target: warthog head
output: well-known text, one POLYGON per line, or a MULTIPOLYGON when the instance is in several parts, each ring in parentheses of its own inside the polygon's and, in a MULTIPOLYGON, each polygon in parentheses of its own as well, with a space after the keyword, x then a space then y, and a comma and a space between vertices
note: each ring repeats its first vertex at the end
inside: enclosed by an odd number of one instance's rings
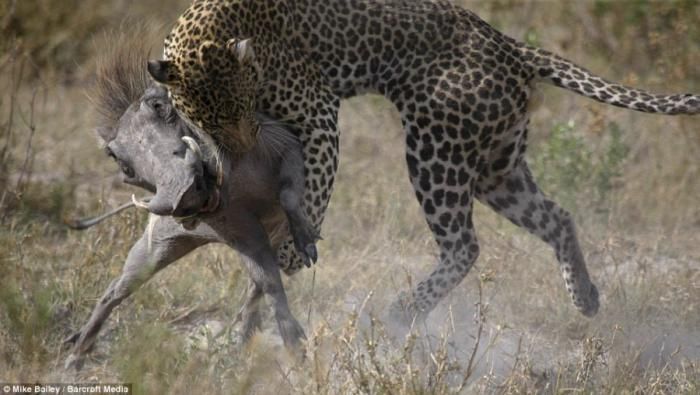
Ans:
POLYGON ((153 214, 183 218, 192 217, 200 213, 214 210, 218 202, 216 167, 212 155, 204 155, 188 124, 179 117, 172 106, 166 90, 152 83, 146 73, 146 61, 143 55, 147 52, 135 45, 124 45, 114 50, 124 52, 107 58, 106 62, 100 65, 98 72, 96 101, 104 117, 104 123, 96 130, 104 141, 107 154, 117 162, 123 174, 124 182, 144 188, 155 194, 150 201, 138 203, 153 214))

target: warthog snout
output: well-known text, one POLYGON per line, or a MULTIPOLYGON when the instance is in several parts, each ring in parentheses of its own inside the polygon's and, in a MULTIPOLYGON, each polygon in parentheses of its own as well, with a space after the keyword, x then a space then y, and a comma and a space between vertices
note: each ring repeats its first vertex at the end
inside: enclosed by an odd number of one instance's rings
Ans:
POLYGON ((200 147, 192 137, 186 136, 181 138, 185 146, 185 153, 184 158, 174 158, 171 162, 163 163, 163 174, 156 182, 156 194, 147 206, 149 212, 157 215, 179 217, 192 217, 207 207, 210 199, 210 191, 205 180, 204 159, 200 147))

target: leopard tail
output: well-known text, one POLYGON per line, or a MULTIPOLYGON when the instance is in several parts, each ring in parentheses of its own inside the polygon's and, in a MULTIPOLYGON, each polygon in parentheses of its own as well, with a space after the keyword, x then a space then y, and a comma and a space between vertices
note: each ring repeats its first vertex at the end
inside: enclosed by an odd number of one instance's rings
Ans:
POLYGON ((672 115, 683 114, 700 114, 700 96, 692 94, 659 95, 608 81, 569 61, 547 51, 523 45, 520 49, 523 59, 535 69, 535 80, 549 83, 598 101, 604 103, 643 112, 672 115))

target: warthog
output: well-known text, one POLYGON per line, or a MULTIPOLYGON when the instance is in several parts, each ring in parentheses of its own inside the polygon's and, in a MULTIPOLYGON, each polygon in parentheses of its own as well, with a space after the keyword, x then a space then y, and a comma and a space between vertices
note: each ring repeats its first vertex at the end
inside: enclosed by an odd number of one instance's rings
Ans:
POLYGON ((96 101, 107 122, 97 130, 106 145, 106 151, 121 167, 125 182, 144 188, 155 194, 151 199, 133 202, 151 213, 147 230, 130 250, 121 275, 111 283, 98 302, 86 324, 65 341, 74 346, 65 366, 78 368, 82 365, 83 357, 94 345, 97 333, 114 308, 156 273, 198 247, 213 242, 223 243, 237 250, 243 257, 251 280, 247 298, 238 316, 243 321, 243 337, 248 339, 260 326, 259 302, 265 293, 272 301, 276 320, 285 345, 293 349, 305 336, 302 328, 290 311, 281 280, 276 249, 291 231, 296 248, 309 264, 317 259, 315 244, 318 236, 303 212, 304 169, 301 145, 295 136, 281 124, 260 115, 255 116, 260 125, 256 146, 250 152, 237 156, 214 152, 201 134, 193 133, 193 128, 174 111, 165 89, 152 84, 146 74, 145 52, 127 41, 106 59, 99 68, 96 101))

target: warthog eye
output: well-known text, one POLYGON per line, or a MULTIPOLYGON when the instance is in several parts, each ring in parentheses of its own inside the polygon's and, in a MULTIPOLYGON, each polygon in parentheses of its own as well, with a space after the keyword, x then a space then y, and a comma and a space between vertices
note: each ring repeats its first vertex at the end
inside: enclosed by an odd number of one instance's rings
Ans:
POLYGON ((120 167, 122 172, 126 177, 130 178, 134 178, 135 174, 135 173, 132 168, 122 163, 120 163, 120 167))
POLYGON ((108 156, 116 161, 122 172, 127 178, 134 178, 135 174, 134 170, 123 161, 115 155, 113 151, 108 147, 107 148, 106 146, 105 151, 108 156))
POLYGON ((168 121, 170 120, 172 111, 170 106, 166 103, 159 99, 152 99, 147 102, 160 119, 168 121))
POLYGON ((155 100, 152 102, 152 106, 155 111, 160 115, 161 115, 164 106, 163 105, 160 101, 155 100))

